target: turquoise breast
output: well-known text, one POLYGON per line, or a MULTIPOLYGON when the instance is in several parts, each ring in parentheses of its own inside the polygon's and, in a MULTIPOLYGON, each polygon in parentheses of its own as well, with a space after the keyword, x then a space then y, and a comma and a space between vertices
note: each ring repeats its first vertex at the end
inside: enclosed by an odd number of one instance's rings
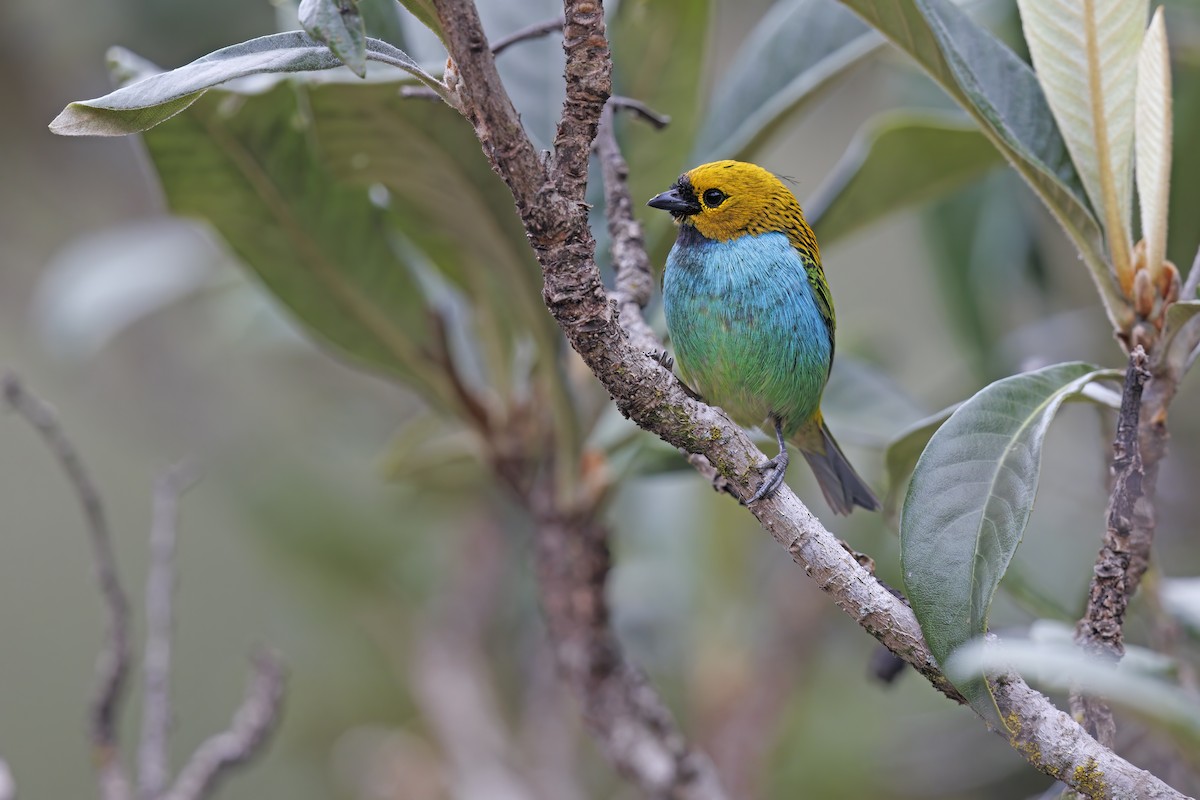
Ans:
POLYGON ((775 232, 720 242, 703 238, 692 226, 684 224, 668 257, 663 288, 666 322, 683 379, 708 402, 720 406, 744 427, 759 425, 772 415, 781 418, 785 435, 790 435, 817 412, 834 350, 830 332, 816 305, 802 258, 784 234, 775 232))

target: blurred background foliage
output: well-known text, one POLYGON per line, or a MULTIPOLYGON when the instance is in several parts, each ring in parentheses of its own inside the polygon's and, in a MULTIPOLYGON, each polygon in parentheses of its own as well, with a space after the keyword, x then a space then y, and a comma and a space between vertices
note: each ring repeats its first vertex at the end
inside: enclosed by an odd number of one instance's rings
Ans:
MULTIPOLYGON (((1035 795, 1048 786, 1007 745, 910 675, 886 688, 866 677, 874 643, 822 597, 744 512, 614 412, 596 383, 559 347, 505 190, 488 172, 468 128, 436 102, 400 99, 388 82, 267 83, 213 93, 142 140, 54 139, 44 126, 68 100, 107 93, 103 53, 113 43, 171 67, 228 44, 295 25, 295 6, 191 0, 11 1, 0 5, 0 57, 15 79, 0 86, 0 344, 0 359, 58 407, 109 501, 125 580, 140 592, 152 474, 185 453, 203 454, 210 474, 184 501, 175 677, 178 755, 226 722, 239 694, 247 648, 268 641, 286 653, 293 677, 283 732, 264 760, 221 790, 226 798, 494 798, 505 785, 545 798, 633 797, 598 758, 552 675, 532 587, 527 522, 494 485, 436 359, 451 358, 494 418, 520 423, 523 408, 548 408, 581 439, 549 442, 562 465, 595 455, 616 487, 608 512, 616 534, 611 596, 619 632, 693 737, 712 754, 736 797, 1006 798, 1035 795), (339 265, 370 301, 399 300, 382 317, 415 352, 374 349, 377 337, 322 318, 321 283, 297 289, 286 236, 272 235, 270 211, 240 196, 212 148, 215 129, 247 145, 274 180, 297 186, 297 215, 309 237, 343 241, 339 265), (163 196, 175 209, 217 220, 228 246, 204 226, 166 215, 163 196), (479 717, 466 730, 447 698, 466 697, 479 717), (366 371, 341 359, 338 347, 355 350, 366 371)), ((648 198, 701 158, 740 155, 788 176, 813 217, 839 312, 839 360, 824 405, 853 462, 884 489, 882 446, 904 427, 1009 373, 1066 359, 1121 364, 1093 288, 1073 249, 1018 177, 983 150, 944 94, 846 12, 813 16, 816 0, 725 2, 623 0, 610 19, 618 90, 673 116, 665 132, 622 120, 635 200, 648 198), (876 157, 877 183, 855 188, 855 165, 876 157), (910 169, 915 160, 938 165, 937 182, 910 169), (879 200, 880 186, 915 189, 879 200)), ((28 431, 9 419, 0 428, 0 633, 0 747, 25 797, 81 797, 92 791, 82 726, 101 623, 77 512, 55 467, 28 431)), ((1011 591, 992 613, 994 627, 1026 626, 1038 616, 1078 617, 1102 529, 1107 428, 1093 407, 1071 407, 1049 434, 1040 500, 1009 583, 1037 591, 1011 591)), ((1200 7, 1168 2, 1177 120, 1169 258, 1185 268, 1198 242, 1200 138, 1200 7)), ((1158 561, 1170 576, 1200 572, 1191 488, 1200 480, 1200 387, 1191 375, 1174 407, 1171 456, 1160 477, 1158 561)), ((549 142, 561 100, 561 52, 553 38, 522 44, 500 56, 501 69, 535 142, 549 142)), ((881 578, 899 585, 894 518, 856 514, 834 530, 876 559, 881 578)), ((551 0, 479 1, 492 39, 557 13, 551 0)), ((410 20, 382 13, 374 18, 375 32, 440 71, 437 40, 410 20)), ((1012 3, 992 0, 970 6, 979 18, 1020 51, 1020 27, 1012 3)), ((641 214, 659 264, 671 240, 663 215, 641 214)), ((820 515, 825 511, 806 472, 790 476, 820 515)), ((1130 636, 1144 636, 1136 604, 1130 636)))

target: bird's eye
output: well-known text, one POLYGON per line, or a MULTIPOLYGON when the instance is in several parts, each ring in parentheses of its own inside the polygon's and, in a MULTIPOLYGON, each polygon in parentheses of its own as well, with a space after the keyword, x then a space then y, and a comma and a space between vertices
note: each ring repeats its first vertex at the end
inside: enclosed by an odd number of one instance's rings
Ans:
POLYGON ((703 194, 703 202, 710 208, 715 208, 721 204, 728 196, 718 189, 708 189, 703 194))

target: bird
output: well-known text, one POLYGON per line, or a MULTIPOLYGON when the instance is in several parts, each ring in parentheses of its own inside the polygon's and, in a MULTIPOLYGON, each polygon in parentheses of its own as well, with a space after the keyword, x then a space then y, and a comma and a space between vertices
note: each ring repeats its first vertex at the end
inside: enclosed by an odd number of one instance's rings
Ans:
POLYGON ((876 496, 851 465, 823 420, 820 404, 834 358, 835 314, 831 294, 822 268, 818 243, 793 192, 773 173, 753 163, 725 160, 703 164, 683 173, 671 187, 648 201, 648 206, 670 212, 678 226, 677 237, 666 261, 662 290, 667 329, 683 381, 705 401, 720 406, 742 427, 768 426, 774 430, 780 453, 757 467, 764 481, 746 502, 750 505, 774 494, 783 481, 789 462, 789 440, 807 460, 832 511, 848 515, 855 505, 873 511, 881 507, 876 496))

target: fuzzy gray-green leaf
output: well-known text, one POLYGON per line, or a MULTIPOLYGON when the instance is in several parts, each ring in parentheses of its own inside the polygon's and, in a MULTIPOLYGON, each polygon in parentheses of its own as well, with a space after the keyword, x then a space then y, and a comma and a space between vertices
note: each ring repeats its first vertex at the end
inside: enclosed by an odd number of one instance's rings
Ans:
MULTIPOLYGON (((1033 505, 1039 480, 1042 442, 1050 423, 1061 404, 1093 380, 1115 374, 1078 362, 1057 365, 996 381, 959 406, 933 436, 918 461, 906 496, 901 521, 901 560, 906 591, 933 655, 942 665, 959 646, 985 633, 991 601, 1024 533, 1033 505)), ((979 676, 955 682, 977 711, 997 723, 997 712, 985 679, 979 676)))

